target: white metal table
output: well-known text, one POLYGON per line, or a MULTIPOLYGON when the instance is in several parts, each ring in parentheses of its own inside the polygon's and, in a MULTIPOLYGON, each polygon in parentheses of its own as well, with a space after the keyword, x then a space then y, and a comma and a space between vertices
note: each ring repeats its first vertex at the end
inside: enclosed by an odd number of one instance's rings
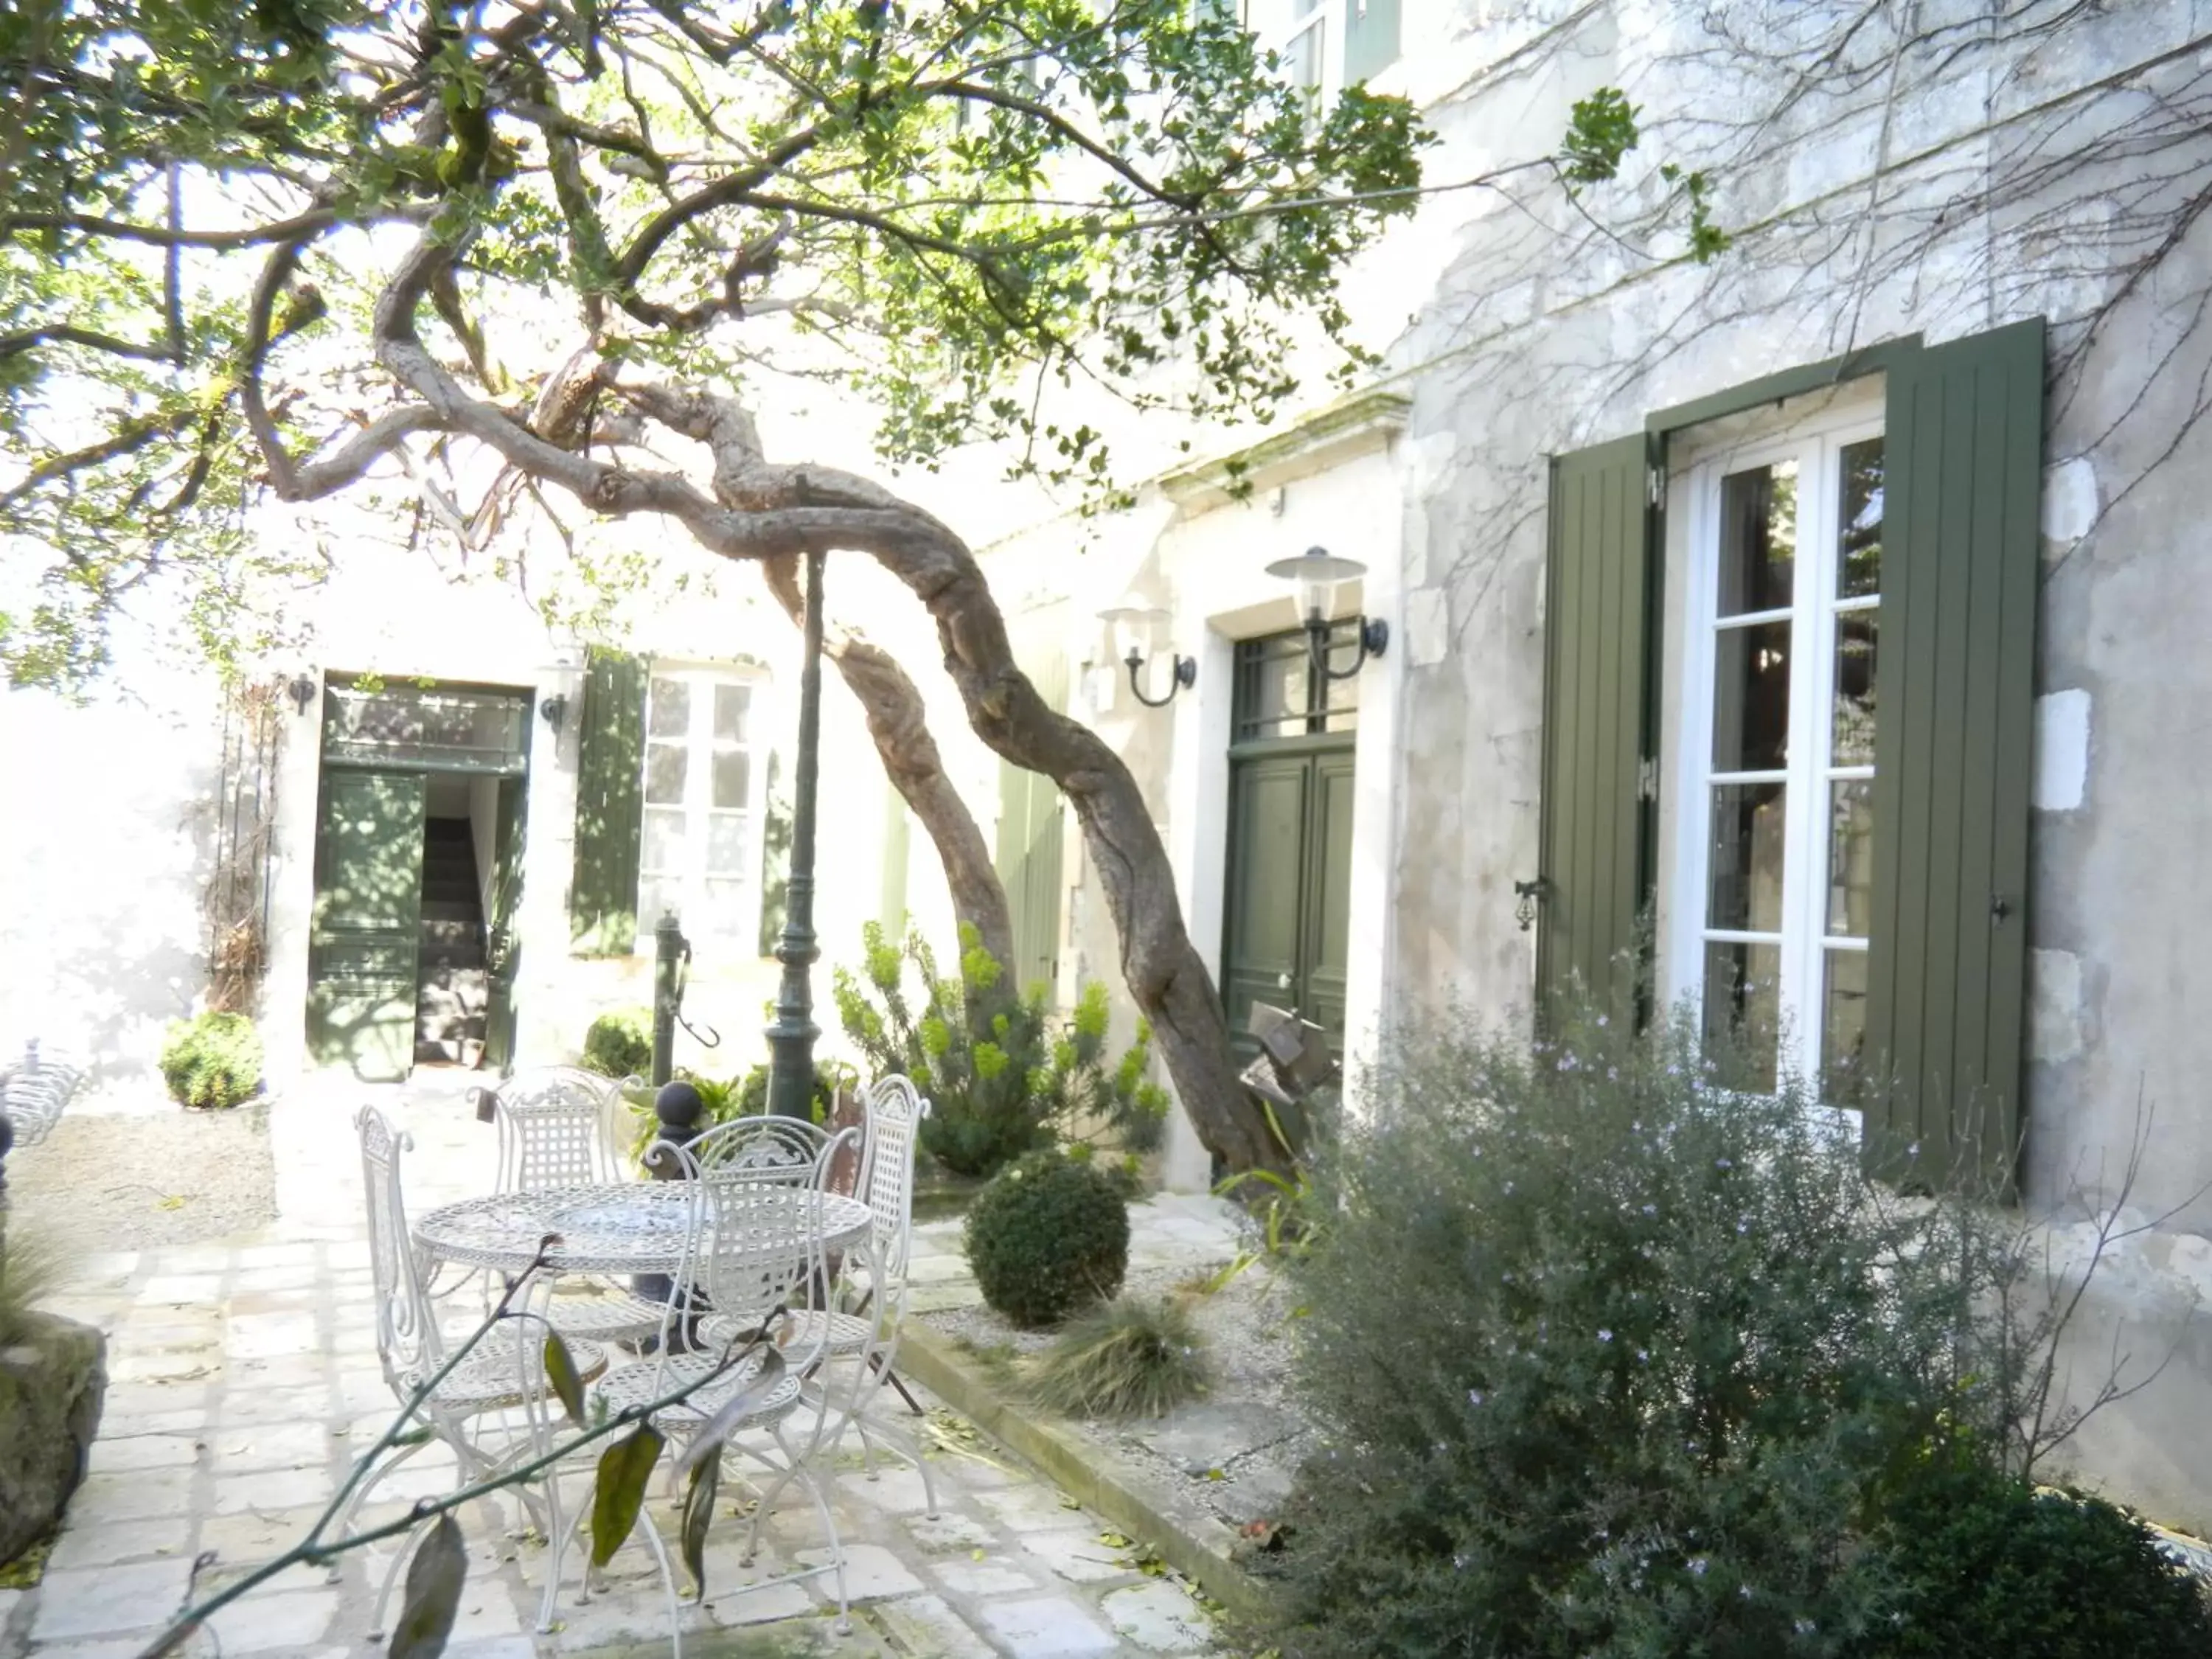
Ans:
MULTIPOLYGON (((550 1188, 467 1200, 429 1210, 412 1228, 416 1244, 427 1255, 457 1264, 518 1275, 532 1267, 547 1236, 557 1237, 544 1251, 544 1265, 555 1273, 673 1276, 682 1269, 695 1212, 689 1182, 666 1182, 550 1188)), ((832 1253, 863 1243, 872 1218, 866 1205, 853 1198, 802 1187, 749 1194, 738 1227, 743 1234, 757 1233, 763 1250, 820 1232, 824 1249, 832 1253)), ((720 1218, 724 1243, 729 1243, 732 1218, 726 1211, 720 1218)))

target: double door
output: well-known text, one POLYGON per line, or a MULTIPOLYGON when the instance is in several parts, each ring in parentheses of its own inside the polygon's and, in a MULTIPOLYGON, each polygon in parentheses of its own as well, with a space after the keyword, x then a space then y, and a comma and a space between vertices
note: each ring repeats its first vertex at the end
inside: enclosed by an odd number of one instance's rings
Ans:
POLYGON ((1241 1064, 1257 1054, 1257 1044, 1247 1033, 1250 1007, 1256 1001, 1285 1008, 1323 1028, 1335 1053, 1343 1049, 1353 797, 1353 756, 1350 735, 1329 733, 1243 745, 1231 754, 1223 984, 1227 1015, 1241 1064))

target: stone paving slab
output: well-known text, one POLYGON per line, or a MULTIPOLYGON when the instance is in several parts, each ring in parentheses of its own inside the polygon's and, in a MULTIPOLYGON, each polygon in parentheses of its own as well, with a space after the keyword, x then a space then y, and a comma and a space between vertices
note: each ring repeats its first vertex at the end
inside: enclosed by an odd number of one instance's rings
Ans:
MULTIPOLYGON (((466 1077, 399 1090, 304 1090, 272 1107, 280 1218, 263 1232, 228 1243, 120 1253, 88 1260, 66 1306, 109 1334, 112 1386, 91 1467, 37 1589, 0 1593, 0 1659, 99 1659, 133 1654, 179 1607, 203 1552, 203 1592, 269 1559, 303 1532, 395 1405, 375 1359, 353 1109, 372 1097, 415 1137, 406 1176, 415 1210, 491 1188, 495 1139, 460 1103, 466 1077)), ((841 1634, 824 1577, 767 1584, 768 1575, 829 1560, 817 1516, 794 1490, 777 1506, 759 1560, 741 1565, 742 1527, 726 1510, 709 1547, 708 1601, 682 1611, 688 1650, 732 1656, 884 1656, 886 1659, 1030 1659, 1200 1653, 1211 1639, 1205 1613, 1180 1582, 1150 1576, 1102 1537, 1109 1528, 922 1395, 933 1414, 922 1428, 939 1503, 933 1516, 916 1471, 894 1462, 870 1481, 848 1452, 836 1472, 833 1509, 844 1553, 853 1628, 841 1634)), ((453 1659, 552 1659, 560 1655, 667 1652, 665 1600, 645 1552, 634 1540, 617 1556, 606 1589, 579 1602, 572 1552, 555 1629, 534 1630, 548 1550, 518 1531, 519 1507, 493 1501, 464 1512, 471 1566, 450 1653, 453 1659)), ((384 1650, 371 1632, 377 1586, 392 1556, 374 1547, 347 1556, 337 1571, 295 1567, 241 1598, 215 1621, 224 1655, 361 1659, 384 1650)), ((1224 1222, 1205 1200, 1158 1200, 1132 1212, 1147 1257, 1219 1255, 1224 1222)), ((458 1477, 449 1455, 427 1450, 372 1496, 367 1525, 403 1515, 404 1499, 451 1490, 458 1477)), ((939 1294, 974 1299, 953 1222, 924 1227, 916 1268, 939 1294)), ((656 1484, 647 1515, 667 1535, 678 1519, 656 1484)), ((878 1408, 906 1413, 887 1392, 878 1408)))

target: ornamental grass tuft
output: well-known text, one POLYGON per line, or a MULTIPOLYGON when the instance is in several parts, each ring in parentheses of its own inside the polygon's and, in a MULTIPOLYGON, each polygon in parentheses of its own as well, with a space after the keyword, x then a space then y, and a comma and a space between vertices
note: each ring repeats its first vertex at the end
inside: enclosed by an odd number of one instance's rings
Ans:
POLYGON ((1066 1416, 1093 1418, 1155 1417, 1206 1392, 1208 1372, 1200 1338, 1185 1304, 1177 1297, 1153 1299, 1125 1295, 1074 1317, 1037 1359, 1026 1389, 1037 1404, 1066 1416))

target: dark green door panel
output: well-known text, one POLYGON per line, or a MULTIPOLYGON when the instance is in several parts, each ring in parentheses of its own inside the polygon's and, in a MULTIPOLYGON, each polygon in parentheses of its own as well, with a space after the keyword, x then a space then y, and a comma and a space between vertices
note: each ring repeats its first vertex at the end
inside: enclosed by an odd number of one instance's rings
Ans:
POLYGON ((2016 1173, 2027 939, 2027 852, 2045 363, 2044 324, 2038 319, 1900 357, 1887 379, 1881 648, 1877 665, 1875 898, 1869 953, 1867 1054, 1892 1087, 1875 1090, 1867 1104, 1868 1150, 1875 1167, 1896 1174, 1911 1159, 1931 1178, 1971 1170, 1999 1193, 2010 1193, 2016 1173))
POLYGON ((491 890, 492 905, 487 918, 487 985, 485 1065, 503 1073, 512 1069, 514 1059, 516 1015, 514 988, 522 948, 516 925, 522 890, 526 817, 526 784, 522 777, 502 778, 499 787, 491 890))
MULTIPOLYGON (((1000 805, 995 864, 1006 892, 1015 945, 1014 981, 1023 992, 1041 985, 1056 994, 1063 881, 1064 800, 1051 778, 1001 760, 1000 805)), ((1057 712, 1065 708, 1068 688, 1068 662, 1063 651, 1024 653, 1020 665, 1048 707, 1057 712)))
POLYGON ((1288 1009, 1326 1029, 1333 1046, 1341 1053, 1345 1026, 1354 763, 1350 744, 1338 738, 1324 747, 1309 741, 1286 741, 1278 753, 1256 744, 1232 758, 1222 984, 1225 1007, 1240 1064, 1257 1055, 1257 1045, 1245 1034, 1250 1008, 1255 1000, 1288 1009))
POLYGON ((1241 760, 1232 764, 1222 984, 1227 1016, 1241 1062, 1258 1052, 1245 1033, 1250 1007, 1255 1000, 1288 1008, 1299 1003, 1304 865, 1312 761, 1304 755, 1241 760))
POLYGON ((1326 1028, 1340 1054, 1342 1050, 1345 1029, 1354 773, 1353 755, 1347 750, 1315 757, 1313 761, 1305 884, 1307 907, 1301 951, 1302 1016, 1326 1028))
POLYGON ((422 774, 331 769, 323 775, 317 854, 317 890, 311 930, 307 1032, 309 1055, 319 1064, 347 1066, 363 1081, 404 1079, 412 1061, 416 1022, 425 781, 422 774))
POLYGON ((1546 600, 1545 686, 1539 872, 1545 883, 1536 954, 1539 999, 1550 1003, 1576 985, 1601 1005, 1624 1010, 1633 1006, 1640 965, 1634 945, 1651 878, 1654 793, 1641 787, 1656 750, 1650 682, 1657 653, 1652 626, 1651 440, 1639 434, 1554 459, 1552 468, 1546 600))

